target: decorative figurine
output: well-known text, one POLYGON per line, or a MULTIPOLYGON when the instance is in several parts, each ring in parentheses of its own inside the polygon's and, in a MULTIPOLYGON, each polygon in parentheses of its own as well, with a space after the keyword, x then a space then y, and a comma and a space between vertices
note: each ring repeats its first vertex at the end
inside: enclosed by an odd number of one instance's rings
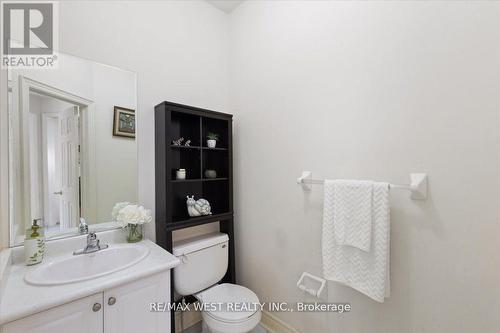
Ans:
POLYGON ((172 143, 173 145, 178 146, 182 145, 182 143, 184 140, 184 138, 182 137, 177 140, 173 140, 172 143))
POLYGON ((188 195, 187 198, 187 203, 186 201, 188 213, 190 217, 195 217, 205 215, 212 215, 210 203, 205 199, 201 199, 197 200, 194 199, 194 196, 189 197, 188 195))
POLYGON ((191 142, 191 140, 187 140, 185 143, 185 146, 189 147, 191 142))

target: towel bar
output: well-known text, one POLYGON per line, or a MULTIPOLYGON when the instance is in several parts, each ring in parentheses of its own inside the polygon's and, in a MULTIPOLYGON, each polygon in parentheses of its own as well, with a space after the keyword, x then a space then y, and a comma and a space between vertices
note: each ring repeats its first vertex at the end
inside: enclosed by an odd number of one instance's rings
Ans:
MULTIPOLYGON (((423 173, 410 173, 410 184, 389 184, 389 189, 398 189, 407 190, 411 192, 411 198, 415 200, 425 200, 427 197, 427 174, 423 173)), ((313 188, 311 185, 315 184, 320 185, 324 184, 324 180, 320 180, 312 179, 312 172, 308 171, 303 171, 301 177, 297 178, 297 183, 302 185, 303 190, 309 191, 313 188)))

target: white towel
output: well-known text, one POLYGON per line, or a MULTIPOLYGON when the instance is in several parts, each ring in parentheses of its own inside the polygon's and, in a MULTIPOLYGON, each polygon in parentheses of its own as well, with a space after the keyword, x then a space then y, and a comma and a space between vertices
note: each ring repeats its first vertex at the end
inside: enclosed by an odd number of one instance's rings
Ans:
POLYGON ((324 219, 323 224, 322 244, 323 266, 323 274, 326 279, 338 282, 353 288, 365 294, 378 302, 383 302, 385 297, 390 297, 390 229, 389 206, 389 183, 373 183, 372 221, 371 244, 370 251, 366 252, 354 247, 336 244, 333 219, 324 219))
POLYGON ((355 247, 367 252, 370 250, 371 240, 372 218, 372 205, 373 181, 345 180, 325 180, 324 210, 324 219, 333 219, 333 223, 335 240, 338 245, 346 245, 355 247))

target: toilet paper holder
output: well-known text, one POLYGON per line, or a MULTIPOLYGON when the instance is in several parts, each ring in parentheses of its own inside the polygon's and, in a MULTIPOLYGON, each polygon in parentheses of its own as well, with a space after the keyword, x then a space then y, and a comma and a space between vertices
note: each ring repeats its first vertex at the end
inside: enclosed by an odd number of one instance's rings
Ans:
POLYGON ((319 297, 325 286, 326 280, 318 277, 306 272, 303 272, 298 282, 297 283, 297 287, 302 290, 310 294, 311 295, 319 298, 319 297))

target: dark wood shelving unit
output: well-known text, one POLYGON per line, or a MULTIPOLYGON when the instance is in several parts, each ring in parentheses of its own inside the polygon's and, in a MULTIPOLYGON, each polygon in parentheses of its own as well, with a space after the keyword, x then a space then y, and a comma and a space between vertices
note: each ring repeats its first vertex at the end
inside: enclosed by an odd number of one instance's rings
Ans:
MULTIPOLYGON (((162 102, 155 107, 155 167, 156 189, 156 243, 172 253, 173 242, 172 235, 173 231, 215 222, 219 222, 219 230, 229 235, 229 266, 225 276, 220 282, 235 283, 234 223, 233 208, 232 134, 232 115, 170 102, 162 102), (210 202, 212 210, 212 215, 196 217, 189 217, 186 205, 186 198, 194 194, 195 199, 204 198, 210 202), (219 140, 216 148, 210 148, 206 146, 206 137, 209 131, 219 134, 219 140), (181 168, 186 170, 186 179, 180 180, 175 179, 175 171, 181 168), (173 145, 172 141, 184 137, 184 141, 191 140, 191 146, 173 145), (216 170, 218 178, 207 178, 203 176, 206 169, 216 170)), ((171 314, 171 332, 175 332, 175 313, 172 309, 171 314)), ((174 302, 173 273, 171 271, 171 302, 174 302)), ((194 297, 186 297, 187 302, 194 301, 194 297)))

